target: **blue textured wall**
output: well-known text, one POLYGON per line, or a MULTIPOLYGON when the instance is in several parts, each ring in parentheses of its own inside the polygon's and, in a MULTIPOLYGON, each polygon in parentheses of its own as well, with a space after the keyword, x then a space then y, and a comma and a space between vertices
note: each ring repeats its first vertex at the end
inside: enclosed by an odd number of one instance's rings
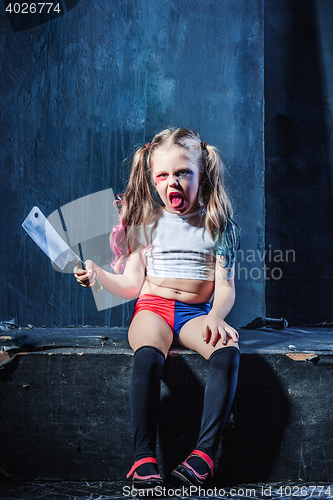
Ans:
MULTIPOLYGON (((169 126, 188 127, 199 131, 203 139, 219 148, 227 166, 227 186, 234 201, 237 220, 242 228, 242 249, 262 252, 264 245, 263 93, 262 0, 220 0, 159 2, 155 0, 95 1, 82 0, 64 16, 47 23, 21 32, 13 32, 3 6, 1 12, 0 144, 1 148, 1 291, 0 320, 14 319, 19 325, 62 326, 76 324, 127 325, 133 303, 97 312, 91 292, 78 286, 71 275, 58 273, 21 228, 21 224, 33 205, 38 205, 47 216, 65 204, 83 196, 112 187, 115 193, 124 191, 127 173, 123 159, 129 156, 135 146, 145 144, 157 131, 169 126)), ((237 302, 229 320, 236 326, 242 325, 265 312, 263 274, 248 275, 252 267, 262 266, 259 260, 253 262, 243 261, 237 282, 237 302)), ((105 251, 104 261, 112 257, 105 251)))

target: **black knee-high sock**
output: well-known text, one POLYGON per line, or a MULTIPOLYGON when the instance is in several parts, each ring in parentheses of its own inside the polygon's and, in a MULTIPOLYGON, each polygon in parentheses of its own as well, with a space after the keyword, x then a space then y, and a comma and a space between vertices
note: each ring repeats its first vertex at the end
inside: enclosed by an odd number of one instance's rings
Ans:
MULTIPOLYGON (((239 360, 239 350, 235 347, 231 346, 219 349, 212 354, 209 359, 210 365, 209 373, 204 395, 204 407, 202 416, 200 434, 195 448, 207 453, 212 459, 215 454, 226 422, 228 418, 236 390, 238 374, 239 360)), ((190 462, 196 469, 194 461, 204 462, 200 459, 193 457, 190 462)))
POLYGON ((158 410, 160 398, 160 382, 163 365, 165 359, 163 353, 154 347, 148 346, 143 346, 135 352, 130 391, 131 400, 132 425, 134 440, 134 445, 135 461, 150 456, 155 457, 156 434, 157 426, 158 410))

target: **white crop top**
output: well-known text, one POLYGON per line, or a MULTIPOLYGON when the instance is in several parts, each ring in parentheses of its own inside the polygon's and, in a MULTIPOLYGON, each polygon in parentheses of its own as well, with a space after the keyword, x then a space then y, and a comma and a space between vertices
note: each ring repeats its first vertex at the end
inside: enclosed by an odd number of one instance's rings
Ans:
MULTIPOLYGON (((205 229, 201 209, 185 215, 172 214, 162 209, 161 214, 156 223, 152 223, 147 226, 147 231, 150 243, 146 251, 146 256, 147 276, 153 277, 203 280, 210 281, 214 281, 215 271, 215 258, 213 254, 213 240, 210 235, 205 229)), ((142 231, 139 240, 146 247, 147 245, 146 241, 142 236, 142 231)))

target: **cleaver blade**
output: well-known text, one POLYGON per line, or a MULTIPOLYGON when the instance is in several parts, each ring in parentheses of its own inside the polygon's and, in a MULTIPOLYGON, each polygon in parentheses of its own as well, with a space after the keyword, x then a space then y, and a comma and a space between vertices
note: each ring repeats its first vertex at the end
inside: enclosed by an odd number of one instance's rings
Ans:
MULTIPOLYGON (((22 224, 24 229, 44 253, 62 270, 63 270, 68 263, 72 263, 83 269, 84 269, 84 263, 80 258, 59 235, 37 206, 32 208, 32 209, 22 224)), ((102 288, 97 279, 93 288, 97 291, 102 288)))

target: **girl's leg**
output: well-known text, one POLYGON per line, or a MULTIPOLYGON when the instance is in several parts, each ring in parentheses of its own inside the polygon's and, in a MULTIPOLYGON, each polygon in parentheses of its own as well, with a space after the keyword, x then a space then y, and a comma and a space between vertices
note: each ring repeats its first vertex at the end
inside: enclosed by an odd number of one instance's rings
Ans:
POLYGON ((202 332, 202 327, 204 319, 207 316, 203 315, 195 318, 187 322, 183 327, 180 332, 179 339, 182 345, 187 348, 197 352, 201 355, 208 361, 213 352, 219 349, 231 346, 238 347, 238 343, 234 343, 230 338, 228 342, 225 346, 220 339, 214 348, 211 344, 207 344, 203 341, 202 332))
POLYGON ((151 311, 145 310, 137 313, 131 322, 128 333, 128 339, 131 347, 134 351, 145 345, 155 347, 164 353, 165 359, 167 355, 173 340, 173 334, 171 328, 162 317, 151 311))
MULTIPOLYGON (((220 340, 214 347, 204 342, 202 338, 202 324, 204 316, 200 316, 191 320, 185 324, 180 333, 180 341, 186 347, 196 351, 208 360, 210 364, 208 377, 204 395, 204 406, 199 437, 196 445, 196 449, 205 454, 211 459, 214 457, 226 422, 230 412, 236 389, 239 363, 239 353, 238 346, 231 339, 225 347, 220 340)), ((205 461, 197 456, 192 456, 187 462, 201 475, 205 476, 209 469, 205 461)))
MULTIPOLYGON (((150 311, 140 311, 134 318, 129 329, 129 342, 135 353, 130 392, 131 398, 132 430, 133 428, 135 462, 148 457, 155 457, 156 434, 160 392, 160 380, 165 358, 172 342, 173 335, 170 327, 163 318, 150 311)), ((136 469, 137 474, 141 477, 157 474, 157 466, 152 462, 148 462, 136 469)))

